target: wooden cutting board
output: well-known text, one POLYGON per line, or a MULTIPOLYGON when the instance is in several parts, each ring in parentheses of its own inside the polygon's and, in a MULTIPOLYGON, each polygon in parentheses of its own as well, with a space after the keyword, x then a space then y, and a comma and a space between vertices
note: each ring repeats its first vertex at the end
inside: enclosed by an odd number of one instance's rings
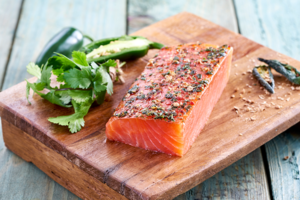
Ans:
POLYGON ((152 50, 144 58, 127 63, 124 69, 126 82, 124 85, 115 85, 113 97, 109 98, 100 106, 93 106, 85 119, 86 123, 84 128, 76 134, 69 134, 68 128, 52 124, 46 120, 50 117, 72 114, 73 110, 56 106, 42 99, 35 94, 31 100, 32 105, 28 104, 25 95, 25 81, 0 93, 0 114, 2 118, 3 135, 6 147, 27 161, 31 162, 59 183, 80 197, 88 199, 171 199, 197 185, 254 150, 299 121, 300 113, 300 92, 297 87, 293 86, 283 77, 274 73, 276 84, 276 93, 272 95, 266 94, 249 72, 258 64, 257 57, 262 57, 268 59, 277 59, 283 62, 287 62, 300 69, 300 62, 271 50, 244 37, 192 14, 188 13, 182 13, 145 28, 133 34, 145 36, 151 40, 170 45, 200 41, 201 42, 221 45, 226 44, 233 46, 234 50, 230 79, 220 99, 214 109, 207 124, 185 156, 181 158, 160 153, 155 153, 116 142, 107 141, 105 135, 105 124, 108 120, 135 78, 142 72, 146 63, 158 50, 152 50), (239 111, 232 110, 235 106, 239 111))

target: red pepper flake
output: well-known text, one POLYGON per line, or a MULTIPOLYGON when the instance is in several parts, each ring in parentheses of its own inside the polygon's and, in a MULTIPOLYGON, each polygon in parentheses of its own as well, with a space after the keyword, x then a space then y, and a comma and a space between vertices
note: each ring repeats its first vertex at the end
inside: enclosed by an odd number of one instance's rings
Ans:
POLYGON ((191 100, 190 105, 194 105, 194 102, 192 101, 191 100))
POLYGON ((173 103, 170 101, 166 101, 166 105, 171 105, 173 103))

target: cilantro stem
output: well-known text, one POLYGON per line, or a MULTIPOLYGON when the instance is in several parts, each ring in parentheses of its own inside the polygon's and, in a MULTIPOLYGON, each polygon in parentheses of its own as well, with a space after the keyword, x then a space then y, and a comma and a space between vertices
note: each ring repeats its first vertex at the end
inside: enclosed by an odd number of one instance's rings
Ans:
POLYGON ((124 64, 125 66, 126 62, 122 62, 119 66, 120 69, 124 64))
POLYGON ((92 90, 94 88, 89 88, 85 89, 79 88, 73 89, 75 88, 63 88, 61 89, 57 89, 54 91, 59 91, 72 90, 84 90, 84 91, 88 90, 92 90))

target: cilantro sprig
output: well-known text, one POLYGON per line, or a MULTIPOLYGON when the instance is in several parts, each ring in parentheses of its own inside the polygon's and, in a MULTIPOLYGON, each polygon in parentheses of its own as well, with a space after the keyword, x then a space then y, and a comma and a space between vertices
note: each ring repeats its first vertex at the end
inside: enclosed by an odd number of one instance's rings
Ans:
POLYGON ((113 60, 109 60, 103 64, 99 65, 93 62, 89 65, 86 60, 86 56, 83 52, 74 51, 72 54, 72 60, 63 55, 57 53, 57 56, 51 57, 45 65, 41 67, 41 68, 33 63, 29 63, 27 66, 27 72, 38 78, 34 84, 27 81, 26 92, 27 99, 30 105, 29 96, 30 90, 52 103, 64 107, 73 107, 75 112, 74 114, 67 116, 52 117, 48 119, 50 122, 64 126, 68 126, 71 133, 79 132, 84 125, 84 117, 88 112, 93 102, 96 100, 98 104, 103 103, 106 92, 111 96, 113 92, 113 82, 109 74, 109 67, 116 67, 117 63, 113 60), (56 76, 56 81, 60 83, 59 87, 55 87, 51 86, 51 77, 52 75, 56 76))

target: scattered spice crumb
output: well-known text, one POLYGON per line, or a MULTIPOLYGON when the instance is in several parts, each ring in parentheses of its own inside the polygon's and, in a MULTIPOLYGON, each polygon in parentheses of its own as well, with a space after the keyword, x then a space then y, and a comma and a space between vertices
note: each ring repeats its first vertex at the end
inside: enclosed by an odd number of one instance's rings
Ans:
POLYGON ((238 135, 242 136, 244 134, 241 133, 238 135))
POLYGON ((235 96, 236 95, 231 95, 231 98, 234 98, 235 96))
POLYGON ((257 119, 254 117, 250 117, 251 122, 252 121, 255 121, 257 119))
POLYGON ((278 101, 279 100, 285 101, 284 100, 282 97, 277 97, 278 101))
POLYGON ((290 157, 288 156, 286 156, 282 159, 286 160, 290 157))
POLYGON ((235 106, 234 106, 233 110, 239 110, 239 108, 235 106))
POLYGON ((276 105, 275 108, 278 109, 282 108, 282 106, 278 105, 276 105))

